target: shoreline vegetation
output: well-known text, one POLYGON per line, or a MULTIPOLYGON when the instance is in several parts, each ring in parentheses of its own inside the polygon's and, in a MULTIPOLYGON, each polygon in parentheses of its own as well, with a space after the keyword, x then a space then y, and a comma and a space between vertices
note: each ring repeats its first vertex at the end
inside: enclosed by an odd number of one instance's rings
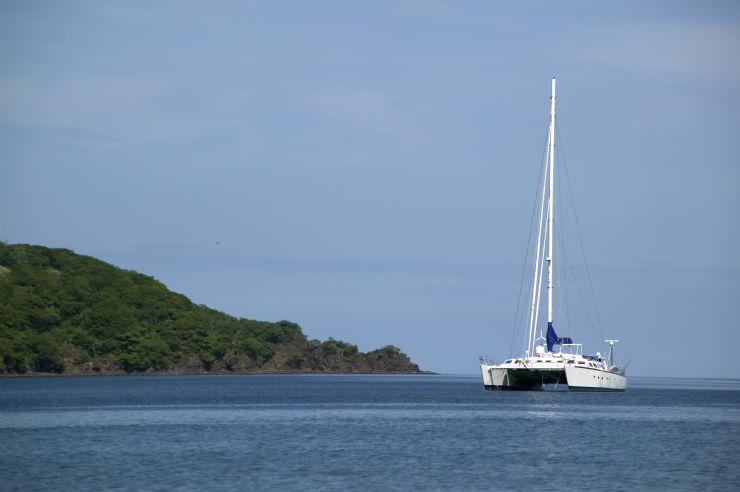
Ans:
POLYGON ((134 271, 122 269, 92 257, 75 254, 72 250, 24 244, 9 245, 0 242, 0 376, 173 375, 220 374, 300 374, 304 373, 367 374, 426 374, 396 346, 390 345, 365 353, 359 351, 356 345, 331 338, 324 341, 307 338, 299 325, 288 321, 268 322, 235 317, 193 302, 183 295, 171 291, 154 278, 134 271))
POLYGON ((321 371, 297 371, 287 370, 285 371, 258 371, 240 372, 236 371, 228 372, 171 372, 167 371, 137 372, 110 372, 106 373, 96 372, 77 373, 73 372, 58 373, 40 372, 12 373, 0 373, 0 379, 34 378, 45 377, 53 378, 84 377, 138 377, 155 376, 159 377, 176 376, 276 376, 284 375, 297 376, 318 376, 322 375, 341 376, 439 376, 440 374, 432 371, 406 372, 343 372, 321 371))

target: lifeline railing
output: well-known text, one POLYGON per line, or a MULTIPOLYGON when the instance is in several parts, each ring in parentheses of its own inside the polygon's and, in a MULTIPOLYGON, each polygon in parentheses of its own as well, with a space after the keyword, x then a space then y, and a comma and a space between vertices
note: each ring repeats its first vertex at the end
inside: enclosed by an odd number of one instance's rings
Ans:
POLYGON ((582 355, 582 344, 570 343, 572 344, 560 344, 560 353, 570 354, 571 355, 582 355))

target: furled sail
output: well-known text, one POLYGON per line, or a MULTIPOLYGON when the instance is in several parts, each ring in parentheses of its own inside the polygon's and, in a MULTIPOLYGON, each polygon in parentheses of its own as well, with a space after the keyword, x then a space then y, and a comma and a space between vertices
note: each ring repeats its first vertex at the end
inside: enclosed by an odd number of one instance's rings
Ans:
POLYGON ((552 351, 553 345, 568 344, 574 343, 571 337, 558 337, 555 331, 551 322, 549 322, 547 332, 547 351, 550 352, 552 351))

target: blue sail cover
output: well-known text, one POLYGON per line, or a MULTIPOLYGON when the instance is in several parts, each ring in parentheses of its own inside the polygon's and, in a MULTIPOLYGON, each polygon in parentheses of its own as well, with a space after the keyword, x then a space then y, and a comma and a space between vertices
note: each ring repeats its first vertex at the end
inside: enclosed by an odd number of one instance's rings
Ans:
POLYGON ((550 352, 552 351, 553 345, 558 344, 556 345, 565 344, 570 344, 574 342, 571 337, 565 337, 559 338, 556 333, 551 322, 549 322, 547 332, 547 351, 550 352))

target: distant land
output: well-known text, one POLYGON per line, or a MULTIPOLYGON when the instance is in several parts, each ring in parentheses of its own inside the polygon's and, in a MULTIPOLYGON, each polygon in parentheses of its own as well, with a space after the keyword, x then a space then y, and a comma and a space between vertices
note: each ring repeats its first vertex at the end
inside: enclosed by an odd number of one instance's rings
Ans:
POLYGON ((160 374, 294 372, 385 373, 422 373, 419 367, 397 348, 391 345, 366 353, 359 352, 357 346, 340 340, 308 340, 298 325, 289 321, 267 322, 235 317, 192 302, 186 296, 171 291, 154 278, 134 271, 125 270, 91 257, 76 254, 70 250, 33 245, 0 243, 0 374, 10 375, 25 374, 160 374))

